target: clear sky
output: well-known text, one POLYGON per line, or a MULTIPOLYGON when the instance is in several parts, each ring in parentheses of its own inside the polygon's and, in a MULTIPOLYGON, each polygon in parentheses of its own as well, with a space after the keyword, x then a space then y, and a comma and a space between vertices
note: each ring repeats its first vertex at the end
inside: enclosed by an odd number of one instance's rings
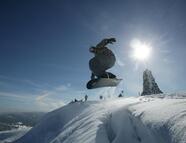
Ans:
POLYGON ((87 93, 91 99, 97 99, 100 94, 111 96, 115 93, 118 94, 123 88, 125 96, 137 96, 142 89, 142 73, 146 67, 152 71, 161 90, 167 93, 185 91, 186 79, 185 81, 186 69, 185 57, 186 53, 186 0, 117 0, 113 1, 109 0, 34 0, 27 1, 23 0, 1 0, 0 3, 0 108, 0 112, 9 111, 46 111, 51 110, 69 102, 75 98, 80 99, 87 93), (110 70, 124 81, 116 88, 104 88, 90 91, 86 89, 86 83, 90 78, 90 72, 88 66, 88 60, 94 56, 88 50, 90 46, 94 46, 104 38, 115 37, 117 41, 114 45, 108 46, 115 53, 117 60, 117 64, 110 70), (151 56, 145 64, 131 58, 131 52, 130 42, 135 39, 151 44, 152 52, 151 56))

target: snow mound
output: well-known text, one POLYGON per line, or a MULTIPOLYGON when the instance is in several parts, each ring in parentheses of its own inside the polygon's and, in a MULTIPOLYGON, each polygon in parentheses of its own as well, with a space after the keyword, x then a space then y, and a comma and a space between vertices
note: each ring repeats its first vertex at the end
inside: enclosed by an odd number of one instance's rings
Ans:
POLYGON ((90 102, 79 102, 70 104, 63 107, 47 114, 36 127, 32 128, 28 133, 13 143, 112 143, 124 143, 122 142, 131 143, 186 143, 186 94, 162 94, 160 95, 154 95, 146 97, 135 97, 114 99, 105 101, 90 102))

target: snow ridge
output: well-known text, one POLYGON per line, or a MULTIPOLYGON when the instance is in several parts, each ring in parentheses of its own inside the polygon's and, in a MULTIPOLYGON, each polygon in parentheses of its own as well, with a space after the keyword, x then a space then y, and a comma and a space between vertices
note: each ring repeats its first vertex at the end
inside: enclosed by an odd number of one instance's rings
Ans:
POLYGON ((73 103, 52 112, 45 116, 41 122, 37 126, 32 129, 25 135, 13 143, 16 143, 76 143, 120 143, 124 142, 131 143, 186 143, 186 98, 185 94, 180 94, 180 98, 178 94, 174 94, 175 98, 173 98, 173 94, 171 94, 171 98, 167 98, 168 95, 164 94, 156 96, 154 95, 146 97, 139 97, 121 98, 113 100, 104 101, 96 102, 81 102, 73 103))

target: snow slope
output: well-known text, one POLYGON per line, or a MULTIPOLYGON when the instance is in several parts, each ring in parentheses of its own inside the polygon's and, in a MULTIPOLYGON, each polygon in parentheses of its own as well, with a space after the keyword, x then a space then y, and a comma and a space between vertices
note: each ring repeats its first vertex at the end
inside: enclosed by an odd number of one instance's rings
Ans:
POLYGON ((26 127, 20 127, 22 128, 15 129, 4 131, 0 131, 0 143, 5 143, 12 142, 18 139, 28 132, 28 131, 32 128, 28 127, 24 126, 26 127))
POLYGON ((106 101, 88 102, 79 102, 70 104, 47 114, 36 127, 32 128, 28 133, 13 143, 112 143, 124 143, 122 142, 131 143, 186 143, 186 94, 175 94, 167 95, 163 94, 157 96, 135 97, 114 99, 106 101))

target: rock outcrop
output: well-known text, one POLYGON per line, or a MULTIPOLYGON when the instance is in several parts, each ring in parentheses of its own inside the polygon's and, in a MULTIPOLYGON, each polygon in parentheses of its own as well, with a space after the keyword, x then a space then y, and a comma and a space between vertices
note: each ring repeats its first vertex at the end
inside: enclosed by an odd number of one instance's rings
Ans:
POLYGON ((143 91, 141 95, 142 96, 146 95, 159 94, 163 93, 160 89, 155 81, 155 78, 153 76, 151 71, 147 69, 143 72, 143 91))

